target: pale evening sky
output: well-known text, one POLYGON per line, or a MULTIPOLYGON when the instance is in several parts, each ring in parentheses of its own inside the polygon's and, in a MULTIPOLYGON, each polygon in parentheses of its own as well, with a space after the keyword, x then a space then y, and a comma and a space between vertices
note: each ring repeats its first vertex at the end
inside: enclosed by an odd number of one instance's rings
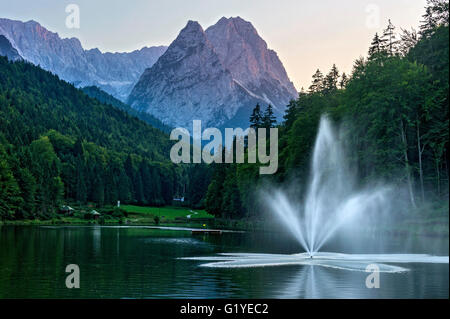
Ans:
POLYGON ((17 0, 0 0, 0 17, 26 21, 33 19, 51 31, 56 32, 62 37, 78 37, 85 49, 98 48, 102 51, 131 51, 145 46, 162 45, 169 45, 189 20, 198 21, 205 29, 216 22, 222 17, 239 16, 251 22, 266 41, 269 47, 277 52, 295 86, 299 91, 302 86, 306 88, 310 85, 311 76, 318 67, 326 74, 335 62, 340 71, 350 72, 355 59, 367 53, 368 47, 375 32, 382 32, 389 17, 399 32, 403 28, 418 27, 426 0, 319 0, 315 1, 291 0, 155 0, 17 0), (80 29, 68 29, 65 24, 67 14, 64 10, 68 4, 77 4, 80 9, 80 29))

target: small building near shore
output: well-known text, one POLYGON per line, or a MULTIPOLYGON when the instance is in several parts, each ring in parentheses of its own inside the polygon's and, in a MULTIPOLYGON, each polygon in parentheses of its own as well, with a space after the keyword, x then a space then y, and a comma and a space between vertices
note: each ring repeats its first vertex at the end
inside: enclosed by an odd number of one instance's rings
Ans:
POLYGON ((66 215, 67 216, 73 216, 73 215, 75 211, 76 210, 71 207, 66 205, 60 207, 60 212, 66 215))
POLYGON ((91 213, 93 217, 93 219, 97 220, 101 215, 100 213, 94 210, 92 211, 91 212, 91 213))

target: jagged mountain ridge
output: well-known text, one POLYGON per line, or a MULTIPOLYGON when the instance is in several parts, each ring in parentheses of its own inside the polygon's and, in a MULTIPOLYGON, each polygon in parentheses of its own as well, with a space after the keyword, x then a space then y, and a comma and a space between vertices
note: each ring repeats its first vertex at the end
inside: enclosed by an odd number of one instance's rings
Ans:
POLYGON ((130 95, 129 104, 139 110, 148 112, 168 124, 175 126, 188 126, 192 119, 201 119, 207 124, 224 121, 235 113, 238 106, 248 98, 242 89, 234 81, 229 71, 225 69, 201 26, 197 22, 189 21, 187 25, 155 64, 154 66, 146 70, 130 95))
POLYGON ((262 98, 267 102, 275 106, 286 104, 290 100, 286 100, 286 96, 292 96, 296 97, 297 92, 293 84, 289 79, 283 65, 277 55, 275 51, 268 49, 267 43, 258 35, 257 31, 250 22, 246 21, 239 17, 226 19, 228 18, 222 17, 217 23, 206 30, 207 37, 214 47, 219 57, 226 69, 230 71, 234 79, 252 93, 262 98))
POLYGON ((144 70, 153 65, 166 49, 166 46, 147 47, 127 53, 102 53, 99 49, 84 50, 78 38, 60 38, 58 34, 48 30, 35 21, 22 22, 20 21, 0 18, 0 34, 5 36, 24 59, 57 75, 61 78, 79 87, 94 85, 99 87, 108 93, 123 101, 128 97, 129 93, 144 70))
POLYGON ((131 106, 141 111, 146 111, 169 125, 189 127, 194 119, 201 119, 206 125, 219 127, 227 125, 247 127, 249 115, 256 103, 273 105, 279 118, 290 100, 297 97, 297 93, 276 53, 268 49, 267 45, 250 23, 238 17, 229 19, 223 18, 215 25, 204 31, 198 22, 190 21, 155 64, 145 71, 132 91, 128 101, 131 106))

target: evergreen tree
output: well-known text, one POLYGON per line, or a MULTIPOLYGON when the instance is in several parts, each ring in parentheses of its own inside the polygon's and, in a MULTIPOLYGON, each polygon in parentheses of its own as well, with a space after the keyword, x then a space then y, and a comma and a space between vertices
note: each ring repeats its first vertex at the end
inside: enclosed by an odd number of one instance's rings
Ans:
POLYGON ((389 18, 387 28, 383 31, 383 35, 381 39, 382 45, 383 45, 382 50, 391 56, 397 54, 398 50, 397 51, 398 40, 396 39, 395 28, 390 19, 389 18))
POLYGON ((239 219, 243 217, 242 206, 240 195, 240 193, 237 182, 236 169, 236 165, 232 165, 228 168, 226 176, 224 180, 224 191, 221 195, 222 199, 221 204, 221 210, 222 214, 225 218, 232 219, 239 219))
POLYGON ((419 41, 417 31, 413 28, 411 28, 411 31, 406 30, 402 29, 402 33, 400 36, 401 41, 399 41, 399 52, 404 56, 405 56, 409 53, 410 49, 417 45, 418 41, 419 41))
POLYGON ((102 176, 98 173, 96 177, 94 178, 92 194, 92 200, 100 207, 104 206, 105 198, 105 189, 103 180, 102 176))
POLYGON ((322 92, 324 88, 324 77, 322 73, 318 68, 315 73, 312 77, 312 83, 310 87, 309 88, 309 92, 311 93, 315 93, 322 92))
POLYGON ((426 13, 422 16, 423 20, 421 22, 419 34, 423 37, 427 38, 427 37, 431 36, 434 31, 437 27, 442 25, 447 26, 449 25, 449 0, 427 0, 426 13))
POLYGON ((82 203, 86 203, 87 199, 87 190, 83 159, 81 157, 77 157, 76 162, 76 195, 75 199, 79 202, 82 203))
POLYGON ((288 105, 286 109, 285 113, 283 117, 284 123, 283 121, 284 126, 289 127, 290 127, 295 120, 297 116, 297 104, 295 100, 291 100, 288 105))
POLYGON ((340 82, 339 80, 339 85, 340 89, 344 89, 346 86, 349 80, 349 79, 345 72, 343 72, 341 78, 340 82))
POLYGON ((374 59, 379 56, 385 53, 385 45, 386 39, 380 38, 377 32, 375 35, 373 39, 369 48, 369 52, 368 57, 369 55, 369 60, 374 59))
POLYGON ((253 110, 251 115, 250 118, 250 127, 255 129, 256 130, 261 127, 262 127, 263 123, 263 117, 259 103, 258 103, 253 110))
POLYGON ((277 121, 273 111, 273 107, 269 104, 265 111, 263 116, 262 119, 262 127, 269 129, 275 125, 277 121))
POLYGON ((15 215, 16 218, 21 218, 25 219, 28 218, 32 218, 35 210, 35 203, 36 183, 35 179, 31 173, 28 168, 19 168, 17 176, 17 180, 20 190, 20 194, 23 200, 22 209, 17 212, 20 213, 15 215))
POLYGON ((16 180, 13 175, 8 163, 7 155, 2 144, 0 144, 0 219, 13 219, 15 213, 21 205, 23 200, 20 196, 20 190, 16 180))
POLYGON ((337 90, 337 86, 339 78, 339 72, 335 64, 333 64, 332 68, 325 78, 324 81, 324 90, 323 88, 324 93, 328 93, 333 92, 336 90, 337 90))

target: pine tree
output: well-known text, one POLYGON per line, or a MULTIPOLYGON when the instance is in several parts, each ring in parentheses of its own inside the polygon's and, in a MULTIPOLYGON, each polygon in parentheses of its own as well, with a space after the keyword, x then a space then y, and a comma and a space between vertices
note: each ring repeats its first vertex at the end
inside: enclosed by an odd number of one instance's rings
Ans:
POLYGON ((288 105, 285 111, 285 113, 283 117, 285 127, 291 127, 291 126, 295 120, 295 119, 297 115, 297 104, 295 100, 291 100, 288 105))
POLYGON ((146 204, 152 200, 153 196, 153 182, 150 170, 147 164, 143 161, 142 160, 140 167, 140 173, 142 184, 142 201, 145 205, 146 204))
POLYGON ((339 72, 335 64, 333 64, 332 68, 325 78, 324 83, 324 93, 329 93, 334 91, 337 90, 337 86, 339 78, 339 72))
POLYGON ((379 37, 378 33, 375 33, 375 35, 371 43, 371 45, 369 48, 369 59, 374 59, 378 56, 382 55, 384 53, 385 45, 386 40, 379 37))
POLYGON ((129 186, 130 198, 134 199, 135 197, 136 199, 135 187, 134 187, 136 184, 136 175, 134 171, 132 158, 131 157, 129 154, 124 164, 124 168, 125 172, 128 177, 129 182, 129 186))
POLYGON ((401 41, 399 41, 399 52, 403 55, 401 56, 405 56, 409 53, 410 49, 414 47, 418 42, 418 36, 417 31, 413 28, 411 28, 411 31, 406 30, 402 29, 402 33, 400 36, 401 41))
POLYGON ((130 185, 130 181, 125 171, 122 168, 118 181, 118 192, 119 200, 124 203, 129 203, 131 198, 130 185))
POLYGON ((312 83, 310 87, 309 88, 309 92, 311 93, 315 93, 322 92, 324 88, 324 77, 322 73, 318 68, 315 73, 312 77, 312 83))
POLYGON ((84 165, 83 161, 81 157, 77 157, 76 162, 76 200, 81 203, 85 203, 87 199, 87 189, 86 182, 84 165))
MULTIPOLYGON (((33 215, 35 208, 36 181, 31 173, 28 168, 21 168, 18 170, 17 179, 16 177, 20 190, 21 196, 23 199, 23 204, 22 209, 20 213, 22 218, 29 218, 33 215)), ((16 215, 16 218, 20 217, 16 215)))
POLYGON ((420 26, 420 34, 422 37, 426 37, 430 36, 437 25, 437 22, 433 15, 432 7, 428 6, 427 8, 426 6, 426 13, 422 16, 423 18, 422 24, 420 26))
POLYGON ((137 173, 136 178, 136 185, 134 186, 136 194, 136 196, 135 198, 138 203, 142 205, 145 205, 146 202, 144 194, 144 189, 141 175, 137 173))
POLYGON ((262 120, 262 127, 268 129, 272 127, 277 123, 276 118, 273 111, 273 108, 270 103, 264 113, 262 120))
POLYGON ((384 31, 383 30, 383 35, 381 39, 383 45, 382 50, 388 54, 389 56, 393 56, 394 55, 398 52, 397 49, 398 41, 396 37, 395 31, 395 27, 392 23, 390 19, 388 21, 388 25, 384 31))
POLYGON ((253 110, 251 115, 250 118, 250 127, 255 129, 256 130, 261 127, 262 127, 263 123, 263 116, 260 107, 259 103, 258 103, 253 110))
POLYGON ((223 183, 224 189, 221 195, 222 196, 221 211, 224 217, 231 219, 237 219, 242 218, 242 206, 239 189, 237 184, 236 167, 237 166, 233 165, 227 169, 227 173, 223 183))
POLYGON ((92 193, 93 191, 92 197, 93 201, 100 207, 104 205, 105 199, 105 189, 103 180, 102 176, 97 175, 94 180, 92 193))
POLYGON ((346 74, 347 73, 343 72, 339 84, 340 89, 344 89, 346 86, 349 80, 349 79, 346 74))
POLYGON ((422 16, 423 20, 421 21, 420 30, 420 35, 425 38, 430 36, 438 26, 443 25, 449 26, 449 0, 427 0, 426 13, 422 16))
POLYGON ((0 219, 12 219, 15 213, 19 208, 23 200, 20 196, 20 191, 17 182, 12 173, 7 160, 7 155, 2 145, 0 143, 0 219))

